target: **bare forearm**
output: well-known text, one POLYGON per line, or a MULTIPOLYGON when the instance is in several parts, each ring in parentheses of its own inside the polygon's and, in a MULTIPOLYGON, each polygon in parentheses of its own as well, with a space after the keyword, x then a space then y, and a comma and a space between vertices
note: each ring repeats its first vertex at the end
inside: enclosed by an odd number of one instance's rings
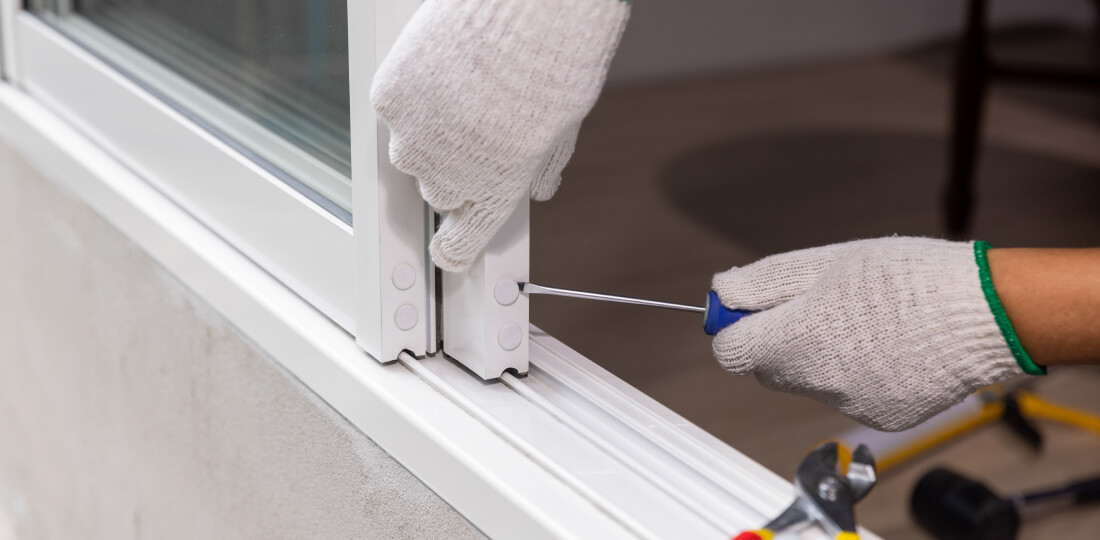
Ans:
POLYGON ((1023 347, 1038 365, 1053 365, 1093 363, 1100 364, 1100 249, 993 249, 988 252, 990 271, 998 295, 1023 347))

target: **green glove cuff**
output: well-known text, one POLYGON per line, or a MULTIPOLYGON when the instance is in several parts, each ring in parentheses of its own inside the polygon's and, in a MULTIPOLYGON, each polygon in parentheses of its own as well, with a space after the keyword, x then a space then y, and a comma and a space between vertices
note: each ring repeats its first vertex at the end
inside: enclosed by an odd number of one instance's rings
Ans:
POLYGON ((977 240, 974 244, 975 259, 979 268, 979 275, 983 292, 1003 336, 1009 348, 1017 362, 1024 372, 1033 375, 1043 375, 1047 374, 1046 368, 1035 363, 1023 347, 1007 315, 995 289, 991 275, 986 251, 991 247, 987 242, 977 240))

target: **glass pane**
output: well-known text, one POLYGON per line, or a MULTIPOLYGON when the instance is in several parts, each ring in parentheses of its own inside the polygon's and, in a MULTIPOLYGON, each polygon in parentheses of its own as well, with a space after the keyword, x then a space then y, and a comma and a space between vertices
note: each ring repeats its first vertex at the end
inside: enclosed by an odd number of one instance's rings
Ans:
POLYGON ((350 143, 346 0, 69 0, 38 10, 56 27, 264 165, 311 198, 350 221, 350 143))

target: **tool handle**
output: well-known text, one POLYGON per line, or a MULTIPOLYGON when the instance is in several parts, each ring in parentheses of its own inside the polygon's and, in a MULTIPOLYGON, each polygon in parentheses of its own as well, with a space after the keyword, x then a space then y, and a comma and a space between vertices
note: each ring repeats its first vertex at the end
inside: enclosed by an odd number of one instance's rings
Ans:
POLYGON ((742 532, 731 540, 772 540, 774 537, 774 532, 767 529, 759 529, 761 530, 748 531, 742 532))
POLYGON ((715 291, 710 291, 707 296, 707 300, 705 305, 704 322, 704 330, 706 334, 712 336, 717 334, 723 329, 737 322, 742 318, 756 312, 728 308, 722 305, 720 299, 715 291))
MULTIPOLYGON (((731 540, 771 540, 775 537, 775 533, 769 529, 760 529, 756 530, 749 530, 742 532, 731 540)), ((836 540, 859 540, 857 533, 845 530, 836 533, 836 540)))
MULTIPOLYGON (((768 529, 761 529, 759 530, 743 532, 730 540, 773 540, 775 533, 768 529)), ((859 540, 858 533, 847 531, 842 531, 836 534, 835 540, 859 540)))
POLYGON ((1021 497, 1024 504, 1029 505, 1054 500, 1063 499, 1068 501, 1072 504, 1079 504, 1095 502, 1100 502, 1100 477, 1095 477, 1082 480, 1053 489, 1027 493, 1021 497))

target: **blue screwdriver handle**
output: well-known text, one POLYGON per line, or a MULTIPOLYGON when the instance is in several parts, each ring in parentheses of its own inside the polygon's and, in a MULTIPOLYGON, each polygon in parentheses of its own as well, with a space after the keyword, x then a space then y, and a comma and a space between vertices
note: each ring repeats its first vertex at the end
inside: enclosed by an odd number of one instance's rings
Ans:
POLYGON ((704 322, 704 330, 707 335, 715 335, 725 328, 737 322, 742 318, 756 312, 728 308, 722 305, 720 299, 715 291, 710 291, 707 296, 707 300, 705 305, 704 322))

